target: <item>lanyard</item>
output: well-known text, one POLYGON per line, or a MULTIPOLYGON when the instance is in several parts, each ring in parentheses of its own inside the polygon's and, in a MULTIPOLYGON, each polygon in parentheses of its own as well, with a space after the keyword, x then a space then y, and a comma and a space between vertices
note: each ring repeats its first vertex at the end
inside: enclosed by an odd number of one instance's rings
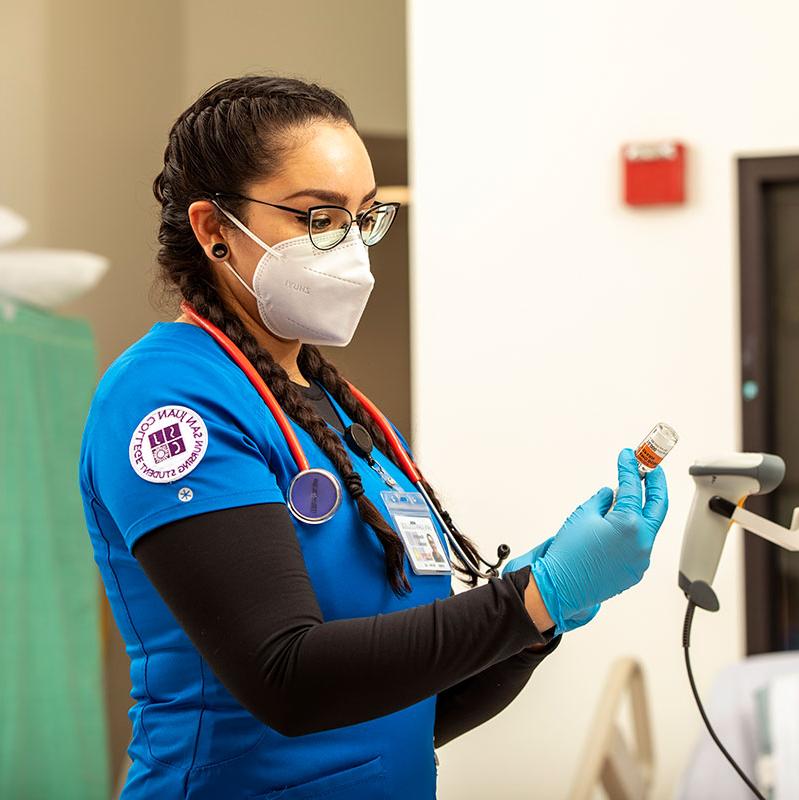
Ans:
MULTIPOLYGON (((341 489, 339 480, 327 470, 311 467, 299 441, 279 403, 261 376, 238 346, 216 326, 197 312, 188 301, 183 300, 180 305, 182 311, 198 325, 211 335, 241 369, 269 408, 287 442, 298 469, 289 487, 289 508, 298 518, 311 523, 321 523, 331 518, 341 503, 341 489)), ((403 472, 423 497, 463 562, 476 577, 496 577, 496 568, 503 558, 487 573, 482 572, 466 554, 422 484, 423 477, 418 467, 404 448, 391 424, 373 402, 347 380, 348 388, 382 431, 403 472)))

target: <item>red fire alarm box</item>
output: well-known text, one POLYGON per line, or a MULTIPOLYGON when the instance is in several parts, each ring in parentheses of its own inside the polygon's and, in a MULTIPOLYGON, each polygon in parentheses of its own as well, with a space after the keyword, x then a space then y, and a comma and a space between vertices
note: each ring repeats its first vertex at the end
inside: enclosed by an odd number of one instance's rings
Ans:
POLYGON ((622 147, 622 155, 624 175, 624 197, 627 204, 633 206, 661 204, 681 204, 685 202, 685 145, 675 141, 664 141, 650 144, 628 144, 622 147))

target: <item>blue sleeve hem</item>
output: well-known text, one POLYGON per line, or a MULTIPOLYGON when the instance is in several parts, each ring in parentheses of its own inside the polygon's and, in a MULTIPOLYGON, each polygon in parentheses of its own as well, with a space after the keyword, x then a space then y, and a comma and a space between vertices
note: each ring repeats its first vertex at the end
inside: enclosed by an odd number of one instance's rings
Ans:
POLYGON ((232 494, 219 495, 212 497, 186 503, 182 503, 162 509, 139 519, 129 526, 122 535, 130 552, 136 542, 141 536, 155 528, 175 520, 188 517, 208 511, 230 508, 259 503, 285 503, 285 499, 281 493, 270 490, 259 489, 251 491, 232 494))

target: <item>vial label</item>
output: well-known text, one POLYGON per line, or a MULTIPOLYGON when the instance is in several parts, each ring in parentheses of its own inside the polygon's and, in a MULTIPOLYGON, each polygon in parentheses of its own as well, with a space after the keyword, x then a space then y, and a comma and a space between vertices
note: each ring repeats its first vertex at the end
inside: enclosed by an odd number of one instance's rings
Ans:
POLYGON ((635 456, 642 466, 648 469, 655 469, 669 451, 660 447, 651 441, 647 441, 641 445, 635 453, 635 456))

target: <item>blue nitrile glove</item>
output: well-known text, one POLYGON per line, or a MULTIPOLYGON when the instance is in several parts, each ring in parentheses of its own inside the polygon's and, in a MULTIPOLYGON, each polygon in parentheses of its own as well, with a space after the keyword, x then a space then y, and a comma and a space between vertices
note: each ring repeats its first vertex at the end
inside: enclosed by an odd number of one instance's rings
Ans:
MULTIPOLYGON (((551 537, 524 554, 508 561, 502 570, 502 574, 519 569, 532 564, 538 558, 544 555, 555 537, 551 537)), ((564 619, 562 628, 556 624, 555 635, 573 630, 582 626, 595 617, 600 608, 600 603, 589 608, 582 610, 571 616, 564 619)))
POLYGON ((559 632, 568 630, 569 620, 637 583, 648 567, 654 540, 668 509, 667 489, 664 471, 659 466, 645 475, 646 501, 642 508, 642 490, 637 461, 631 448, 624 448, 618 456, 619 487, 613 511, 608 511, 613 501, 613 491, 608 487, 604 487, 573 511, 553 539, 541 552, 531 551, 528 560, 516 568, 530 563, 542 599, 559 632))

